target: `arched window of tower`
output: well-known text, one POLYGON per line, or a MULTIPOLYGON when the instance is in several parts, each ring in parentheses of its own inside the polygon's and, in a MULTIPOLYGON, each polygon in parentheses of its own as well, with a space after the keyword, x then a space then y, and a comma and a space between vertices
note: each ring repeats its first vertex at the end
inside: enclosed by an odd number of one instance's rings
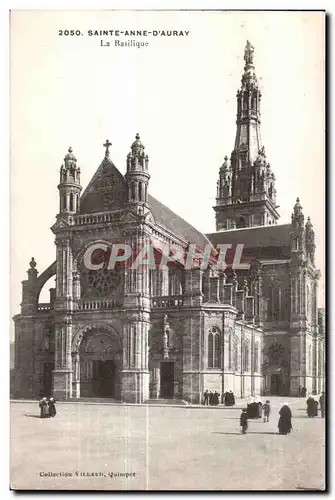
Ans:
POLYGON ((62 210, 67 211, 67 197, 65 193, 62 197, 62 210))
POLYGON ((73 212, 74 210, 74 195, 71 191, 70 196, 70 211, 73 212))
POLYGON ((247 227, 247 222, 245 217, 240 217, 237 222, 236 227, 237 228, 243 228, 247 227))

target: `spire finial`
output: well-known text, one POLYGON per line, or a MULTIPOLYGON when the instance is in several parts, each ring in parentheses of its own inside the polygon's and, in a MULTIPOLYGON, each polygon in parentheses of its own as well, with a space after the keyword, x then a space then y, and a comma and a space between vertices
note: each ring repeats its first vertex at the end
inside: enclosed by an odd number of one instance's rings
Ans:
POLYGON ((138 140, 140 140, 140 136, 139 133, 136 133, 135 139, 138 140))
POLYGON ((105 143, 103 145, 106 149, 105 153, 105 157, 109 157, 109 147, 113 144, 107 139, 105 143))
POLYGON ((246 65, 253 65, 254 55, 254 48, 252 44, 251 44, 249 40, 247 40, 247 41, 244 54, 244 58, 246 65))
POLYGON ((30 262, 29 265, 31 269, 32 267, 32 269, 36 267, 36 265, 37 265, 35 260, 34 257, 32 257, 30 262))

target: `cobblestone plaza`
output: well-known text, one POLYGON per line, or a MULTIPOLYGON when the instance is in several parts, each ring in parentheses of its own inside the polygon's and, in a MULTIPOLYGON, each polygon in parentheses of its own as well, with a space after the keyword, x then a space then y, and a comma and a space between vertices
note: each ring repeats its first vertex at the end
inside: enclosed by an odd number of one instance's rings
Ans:
POLYGON ((264 423, 260 420, 250 420, 247 435, 240 435, 239 416, 243 402, 238 400, 236 407, 231 409, 220 407, 187 407, 67 403, 57 405, 58 415, 53 419, 39 419, 38 402, 14 402, 11 406, 11 488, 64 489, 138 490, 296 490, 323 489, 325 482, 325 420, 319 417, 310 419, 306 415, 304 399, 291 398, 289 402, 293 415, 293 432, 286 436, 277 434, 278 412, 284 398, 271 398, 272 410, 269 423, 264 423), (119 475, 129 473, 128 477, 119 475))

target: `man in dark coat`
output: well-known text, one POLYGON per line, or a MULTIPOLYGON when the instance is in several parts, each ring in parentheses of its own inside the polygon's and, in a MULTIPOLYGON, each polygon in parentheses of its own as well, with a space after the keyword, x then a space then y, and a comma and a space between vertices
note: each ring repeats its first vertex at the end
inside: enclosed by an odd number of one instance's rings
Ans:
POLYGON ((240 423, 242 434, 246 434, 246 433, 248 426, 248 420, 247 411, 246 409, 242 409, 242 412, 240 416, 240 423))
POLYGON ((235 399, 234 394, 230 389, 229 394, 229 398, 230 406, 234 406, 235 404, 235 399))
POLYGON ((266 400, 265 404, 263 406, 263 421, 265 422, 269 422, 269 418, 271 410, 270 401, 268 400, 266 400))
POLYGON ((278 426, 279 432, 281 434, 287 435, 286 434, 290 433, 290 432, 292 428, 292 414, 291 410, 288 405, 288 403, 284 403, 282 407, 279 412, 280 417, 278 422, 278 426))
POLYGON ((209 401, 209 393, 207 389, 206 389, 204 393, 204 405, 208 405, 209 401))

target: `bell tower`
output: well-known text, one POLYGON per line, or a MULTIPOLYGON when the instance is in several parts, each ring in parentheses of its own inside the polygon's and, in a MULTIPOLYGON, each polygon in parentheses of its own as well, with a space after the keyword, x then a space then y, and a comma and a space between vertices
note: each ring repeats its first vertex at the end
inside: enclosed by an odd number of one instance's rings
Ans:
POLYGON ((235 145, 229 161, 227 155, 219 173, 219 180, 217 184, 217 196, 214 210, 216 214, 216 230, 219 231, 240 228, 276 224, 279 217, 276 202, 275 177, 267 160, 264 146, 262 146, 260 128, 260 112, 261 94, 255 72, 254 59, 254 47, 247 41, 244 56, 245 65, 240 88, 237 93, 237 112, 235 145))
POLYGON ((144 151, 145 148, 141 141, 138 133, 137 133, 134 141, 131 146, 131 150, 127 156, 127 173, 125 175, 128 187, 128 202, 147 204, 148 200, 148 185, 150 177, 148 170, 149 157, 144 151))
POLYGON ((64 159, 64 163, 61 167, 60 172, 60 182, 58 186, 60 201, 60 205, 59 214, 66 218, 70 215, 73 215, 79 211, 80 195, 82 188, 80 184, 80 169, 77 165, 77 160, 71 147, 70 147, 64 159))

